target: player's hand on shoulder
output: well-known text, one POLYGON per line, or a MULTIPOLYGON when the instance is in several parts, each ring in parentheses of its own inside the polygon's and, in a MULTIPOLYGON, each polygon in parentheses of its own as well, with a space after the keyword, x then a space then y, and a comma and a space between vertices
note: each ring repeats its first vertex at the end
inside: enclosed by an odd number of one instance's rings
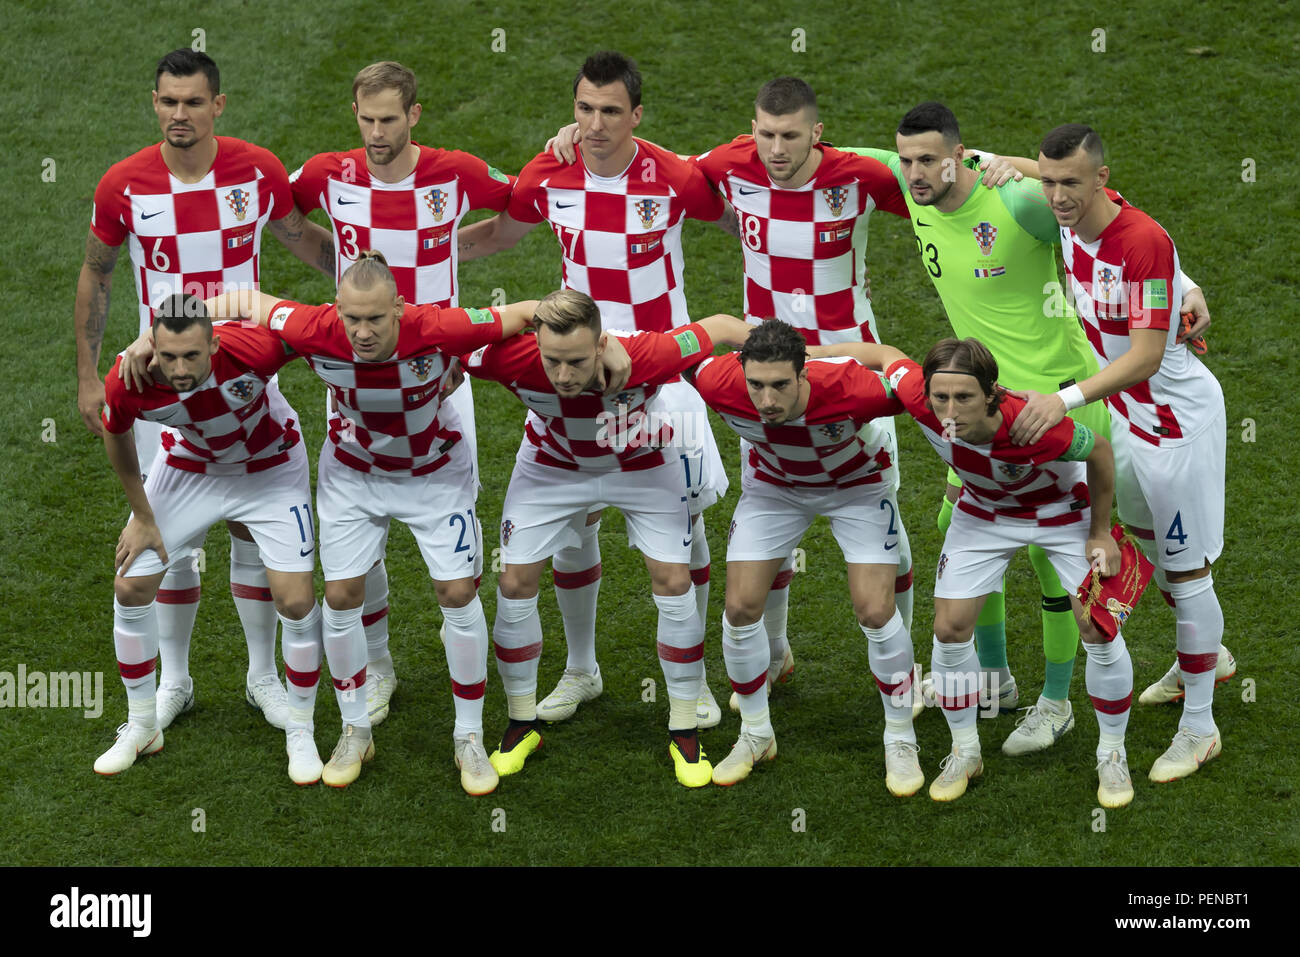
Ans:
POLYGON ((619 337, 614 335, 607 335, 605 347, 601 355, 598 370, 598 382, 604 395, 614 395, 624 390, 630 378, 631 360, 619 337))
POLYGON ((123 351, 118 371, 119 377, 130 391, 142 392, 150 376, 150 370, 157 365, 150 331, 146 330, 123 351))
POLYGON ((1022 180, 1023 174, 1009 160, 1002 156, 986 154, 979 165, 979 169, 982 173, 981 183, 986 187, 993 188, 1001 186, 1008 182, 1022 180))
POLYGON ((104 429, 100 414, 105 402, 105 390, 103 381, 97 379, 93 381, 80 382, 78 386, 78 408, 84 423, 92 435, 102 438, 104 434, 104 429))
POLYGON ((156 551, 163 563, 167 563, 168 559, 161 534, 155 522, 133 515, 121 533, 117 544, 115 558, 115 573, 123 576, 141 553, 150 549, 156 551))
POLYGON ((575 163, 577 157, 575 145, 580 139, 578 124, 574 122, 563 127, 545 144, 544 151, 549 151, 558 162, 569 164, 575 163))
POLYGON ((1025 399, 1027 404, 1011 425, 1010 436, 1013 442, 1018 445, 1028 445, 1039 441, 1046 432, 1062 420, 1065 414, 1064 402, 1056 394, 1046 395, 1029 390, 1021 392, 1010 392, 1011 395, 1025 399))

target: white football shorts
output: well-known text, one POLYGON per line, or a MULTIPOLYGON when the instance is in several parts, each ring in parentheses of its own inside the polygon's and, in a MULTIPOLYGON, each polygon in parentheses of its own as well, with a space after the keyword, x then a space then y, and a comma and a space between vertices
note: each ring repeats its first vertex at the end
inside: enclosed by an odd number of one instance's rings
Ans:
POLYGON ((673 458, 658 467, 635 471, 578 471, 539 465, 520 449, 502 508, 500 537, 503 563, 522 565, 546 560, 562 549, 581 545, 580 535, 592 504, 599 502, 619 509, 624 515, 630 544, 658 562, 688 564, 690 555, 693 519, 689 511, 681 463, 673 458))

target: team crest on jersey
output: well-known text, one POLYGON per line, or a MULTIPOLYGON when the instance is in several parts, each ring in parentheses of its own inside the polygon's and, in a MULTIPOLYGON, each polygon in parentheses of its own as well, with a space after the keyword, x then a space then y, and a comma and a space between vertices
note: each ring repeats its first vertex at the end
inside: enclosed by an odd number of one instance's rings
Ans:
POLYGON ((249 375, 227 383, 227 387, 230 394, 242 402, 246 402, 252 398, 256 391, 256 386, 249 375))
POLYGON ((998 229, 987 221, 983 221, 971 228, 981 252, 985 256, 990 256, 997 236, 998 229))
POLYGON ((408 366, 421 382, 425 381, 431 373, 435 364, 432 356, 421 356, 409 361, 408 366))
POLYGON ((234 212, 237 220, 242 222, 246 218, 252 194, 239 188, 235 188, 226 194, 225 200, 230 209, 234 212))
POLYGON ((833 217, 838 218, 842 215, 843 208, 848 198, 848 188, 841 186, 837 186, 821 190, 822 194, 827 205, 830 210, 833 217))
POLYGON ((941 579, 945 571, 948 560, 946 553, 942 553, 937 568, 937 573, 936 578, 941 579))
POLYGON ((844 427, 842 423, 830 423, 820 427, 818 431, 825 436, 833 441, 838 440, 843 433, 844 427))
POLYGON ((641 222, 643 228, 650 229, 654 224, 657 215, 661 208, 661 204, 651 199, 646 198, 636 202, 633 207, 641 222))
POLYGON ((1112 293, 1118 286, 1119 282, 1119 275, 1108 267, 1103 267, 1097 274, 1097 285, 1101 293, 1101 298, 1105 299, 1109 301, 1112 293))
POLYGON ((1009 479, 1014 481, 1018 479, 1028 471, 1029 466, 1025 464, 1009 463, 999 463, 998 470, 1009 479))
POLYGON ((614 397, 615 404, 621 406, 630 406, 636 395, 630 391, 622 391, 614 397))
POLYGON ((435 222, 441 222, 445 213, 447 201, 449 197, 448 193, 439 189, 435 188, 426 193, 425 200, 426 204, 433 215, 435 222))
POLYGON ((501 538, 503 546, 508 544, 515 527, 513 522, 507 519, 502 521, 501 528, 501 538))

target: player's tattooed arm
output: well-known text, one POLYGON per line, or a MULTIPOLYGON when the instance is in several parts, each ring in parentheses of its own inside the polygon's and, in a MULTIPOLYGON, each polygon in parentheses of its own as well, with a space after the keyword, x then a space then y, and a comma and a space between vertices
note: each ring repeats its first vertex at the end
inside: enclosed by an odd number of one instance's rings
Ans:
POLYGON ((335 267, 334 246, 332 234, 321 226, 311 221, 295 206, 289 214, 278 220, 272 220, 267 227, 271 232, 295 257, 333 279, 335 267))
POLYGON ((540 301, 536 300, 528 300, 509 304, 497 308, 501 318, 503 339, 516 335, 532 325, 533 316, 540 301))
POLYGON ((86 426, 94 435, 103 435, 104 430, 99 415, 104 399, 104 385, 98 374, 98 363, 109 310, 112 275, 120 248, 104 244, 93 232, 88 234, 84 261, 79 275, 74 310, 74 331, 76 346, 76 368, 78 380, 78 408, 86 426))
POLYGON ((733 207, 727 202, 723 215, 714 223, 719 228, 733 236, 739 239, 741 234, 737 215, 733 207))
POLYGON ((507 249, 513 248, 524 235, 537 224, 519 222, 504 212, 459 230, 457 240, 459 257, 462 261, 480 258, 507 249))

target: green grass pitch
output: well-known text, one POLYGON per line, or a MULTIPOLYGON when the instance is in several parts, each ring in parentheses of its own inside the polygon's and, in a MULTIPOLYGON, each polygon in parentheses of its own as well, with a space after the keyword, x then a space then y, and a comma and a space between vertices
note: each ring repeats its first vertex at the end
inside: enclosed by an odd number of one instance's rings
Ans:
MULTIPOLYGON (((73 709, 0 709, 0 864, 179 864, 1146 865, 1295 863, 1300 836, 1295 800, 1298 659, 1292 626, 1297 525, 1286 484, 1295 475, 1297 266, 1299 193, 1291 137, 1297 121, 1297 30, 1286 3, 1080 5, 1041 14, 1004 1, 957 5, 730 3, 284 3, 101 5, 17 0, 0 35, 4 142, 0 283, 6 304, 0 473, 0 671, 102 671, 106 709, 93 721, 73 709), (544 750, 485 800, 463 795, 451 759, 451 703, 433 592, 409 532, 396 530, 390 544, 392 647, 401 682, 374 761, 348 790, 298 789, 286 779, 283 737, 243 704, 244 643, 227 589, 227 535, 213 530, 192 654, 199 706, 168 731, 166 751, 110 781, 90 770, 126 709, 112 654, 111 559, 126 500, 76 412, 72 308, 94 186, 108 166, 159 137, 148 96, 157 57, 200 40, 220 65, 229 104, 216 130, 267 146, 292 170, 315 153, 358 145, 348 100, 354 71, 375 59, 398 59, 418 72, 424 109, 417 141, 467 150, 515 173, 571 114, 570 80, 588 52, 614 47, 636 58, 645 77, 643 136, 683 152, 699 152, 748 130, 756 88, 775 75, 799 74, 815 87, 830 143, 891 146, 899 117, 918 101, 941 98, 959 115, 966 144, 1031 155, 1044 132, 1063 121, 1091 122, 1104 137, 1115 183, 1173 235, 1186 269, 1204 287, 1214 318, 1207 363, 1225 387, 1229 424, 1226 550, 1214 573, 1240 675, 1215 696, 1225 753, 1191 780, 1157 788, 1144 775, 1177 727, 1178 708, 1134 708, 1127 740, 1137 799, 1098 828, 1092 753, 1097 729, 1083 687, 1082 652, 1071 688, 1079 726, 1049 753, 1012 761, 997 748, 1013 720, 981 721, 986 778, 955 806, 891 798, 882 784, 881 711, 847 593, 841 555, 822 521, 805 540, 806 568, 793 581, 790 627, 797 677, 773 696, 781 757, 738 788, 688 791, 675 783, 665 745, 666 700, 653 646, 654 610, 640 558, 623 545, 621 518, 607 516, 598 643, 606 694, 548 733, 544 750), (643 680, 654 680, 659 700, 644 702, 643 680)), ((876 215, 867 258, 884 338, 917 357, 948 328, 903 221, 876 215)), ((911 424, 900 423, 904 483, 900 501, 916 554, 915 648, 927 662, 942 467, 911 424)), ((540 228, 510 252, 461 268, 462 304, 539 297, 559 284, 556 242, 540 228)), ((694 316, 740 310, 740 254, 733 239, 702 223, 685 227, 687 296, 694 316)), ((476 384, 485 529, 496 526, 523 410, 503 389, 476 384)), ((1009 575, 1009 656, 1022 686, 1035 693, 1043 675, 1035 580, 1022 557, 1009 575)), ((1140 692, 1173 658, 1173 617, 1152 591, 1126 630, 1140 692)), ((726 528, 738 489, 707 515, 715 565, 705 653, 714 693, 727 698, 720 640, 726 528)), ((262 288, 313 303, 331 298, 330 284, 266 238, 262 288)), ((132 279, 125 254, 116 275, 101 372, 136 330, 132 279)), ((304 416, 312 459, 323 438, 320 383, 299 363, 281 375, 286 396, 304 416)), ((564 668, 560 626, 549 584, 543 586, 542 695, 564 668)), ((928 780, 950 741, 941 715, 929 710, 916 724, 928 780)), ((504 695, 490 662, 485 718, 489 740, 505 727, 504 695)), ((337 707, 321 690, 317 742, 326 754, 334 742, 337 707)), ((729 713, 704 745, 719 760, 733 743, 739 720, 729 713)), ((481 593, 491 622, 495 579, 489 572, 481 593)), ((735 441, 715 419, 724 454, 735 441)))

